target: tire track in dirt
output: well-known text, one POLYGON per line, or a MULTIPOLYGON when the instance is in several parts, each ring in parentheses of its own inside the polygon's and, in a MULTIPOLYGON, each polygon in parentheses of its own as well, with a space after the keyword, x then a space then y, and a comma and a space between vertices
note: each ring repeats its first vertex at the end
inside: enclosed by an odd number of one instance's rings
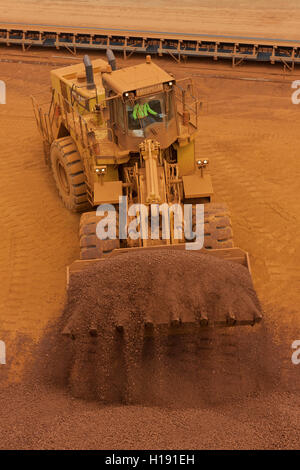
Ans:
MULTIPOLYGON (((216 136, 208 138, 208 142, 204 146, 204 153, 210 156, 213 162, 213 179, 218 199, 226 202, 232 211, 235 234, 236 244, 249 251, 253 270, 254 281, 265 310, 265 318, 279 344, 282 344, 278 367, 281 375, 281 384, 289 390, 293 389, 297 390, 299 382, 296 375, 296 369, 291 363, 291 342, 299 336, 300 327, 296 307, 300 301, 298 289, 300 277, 299 258, 299 243, 295 236, 299 232, 300 224, 298 212, 298 201, 295 197, 295 183, 285 185, 284 196, 281 181, 285 179, 279 173, 277 181, 269 181, 259 169, 259 165, 254 165, 249 151, 251 138, 254 143, 259 139, 259 132, 244 132, 247 136, 246 141, 239 145, 240 153, 232 152, 231 145, 227 150, 222 139, 216 136)), ((299 172, 297 161, 291 161, 292 167, 292 174, 299 172)), ((271 135, 270 139, 276 141, 276 135, 271 135)))
POLYGON ((1 231, 4 235, 6 249, 0 274, 5 287, 0 298, 0 326, 1 338, 7 342, 8 365, 5 375, 10 380, 18 380, 27 357, 18 350, 26 343, 28 349, 30 343, 38 340, 48 321, 57 317, 63 304, 65 292, 65 266, 78 256, 77 252, 78 248, 77 231, 78 217, 64 209, 59 199, 50 173, 44 164, 41 140, 36 127, 25 82, 11 79, 8 94, 9 111, 18 114, 20 108, 32 117, 22 121, 22 127, 14 128, 9 120, 5 119, 5 109, 1 108, 1 124, 0 137, 2 145, 0 149, 0 183, 3 190, 1 197, 1 231), (16 92, 13 96, 12 89, 16 92))

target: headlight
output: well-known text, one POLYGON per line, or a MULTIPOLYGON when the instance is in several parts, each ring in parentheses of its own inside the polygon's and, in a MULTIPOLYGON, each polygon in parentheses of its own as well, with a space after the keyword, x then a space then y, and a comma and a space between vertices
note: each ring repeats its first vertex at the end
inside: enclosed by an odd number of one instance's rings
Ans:
POLYGON ((209 161, 210 160, 206 159, 203 160, 200 159, 196 161, 198 168, 202 168, 208 165, 209 161))
POLYGON ((98 166, 95 168, 95 172, 99 175, 105 175, 107 171, 107 166, 98 166))

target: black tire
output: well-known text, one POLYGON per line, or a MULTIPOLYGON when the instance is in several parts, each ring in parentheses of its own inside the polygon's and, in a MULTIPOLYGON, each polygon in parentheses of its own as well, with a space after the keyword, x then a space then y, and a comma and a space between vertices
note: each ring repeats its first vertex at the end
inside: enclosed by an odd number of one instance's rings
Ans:
POLYGON ((87 210, 90 206, 87 195, 87 188, 85 183, 84 170, 83 164, 79 153, 72 137, 68 136, 54 141, 51 146, 50 153, 51 165, 54 178, 59 194, 64 204, 70 211, 77 212, 81 212, 87 210))
MULTIPOLYGON (((231 223, 230 215, 226 205, 219 203, 204 204, 204 248, 209 249, 214 249, 231 248, 234 246, 233 239, 233 233, 231 223)), ((196 225, 196 210, 193 206, 193 231, 195 231, 196 225)))
POLYGON ((118 213, 116 218, 117 220, 117 239, 114 240, 112 239, 103 240, 99 239, 96 233, 97 224, 102 218, 96 215, 96 211, 93 211, 82 214, 80 222, 80 230, 79 234, 80 238, 80 259, 98 259, 103 257, 109 254, 115 249, 120 247, 120 243, 118 237, 118 213))

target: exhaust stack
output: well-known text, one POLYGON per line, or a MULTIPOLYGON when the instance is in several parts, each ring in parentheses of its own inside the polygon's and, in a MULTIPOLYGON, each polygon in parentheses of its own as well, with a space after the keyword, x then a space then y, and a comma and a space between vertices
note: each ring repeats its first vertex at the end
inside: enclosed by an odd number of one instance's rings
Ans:
POLYGON ((90 58, 88 55, 85 55, 83 59, 83 60, 85 67, 86 72, 87 88, 90 90, 95 88, 94 78, 93 69, 90 58))
POLYGON ((109 64, 111 67, 112 71, 115 71, 117 68, 116 63, 116 59, 114 54, 112 50, 111 49, 107 49, 106 52, 107 59, 109 64))

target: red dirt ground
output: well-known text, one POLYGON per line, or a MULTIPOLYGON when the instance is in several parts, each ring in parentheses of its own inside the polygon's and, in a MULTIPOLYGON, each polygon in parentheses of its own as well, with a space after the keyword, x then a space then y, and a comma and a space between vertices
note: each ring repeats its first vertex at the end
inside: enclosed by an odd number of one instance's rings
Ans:
MULTIPOLYGON (((158 63, 178 76, 193 75, 207 104, 200 129, 204 155, 210 158, 216 199, 227 203, 231 210, 236 244, 250 253, 254 283, 265 312, 264 326, 238 335, 236 348, 240 361, 233 360, 231 382, 242 377, 247 380, 234 399, 222 399, 222 368, 229 370, 227 356, 215 353, 214 360, 223 362, 216 380, 219 392, 215 404, 185 393, 190 383, 182 383, 182 395, 176 393, 168 405, 165 398, 159 406, 105 406, 72 398, 65 386, 65 377, 53 377, 53 359, 59 365, 59 348, 46 337, 48 348, 40 350, 42 364, 46 363, 48 353, 50 370, 48 384, 41 376, 28 386, 23 379, 23 370, 31 363, 33 344, 41 340, 49 323, 58 321, 65 301, 65 267, 78 257, 78 216, 70 213, 62 206, 49 170, 44 166, 41 141, 36 129, 29 96, 34 93, 40 101, 46 100, 45 90, 49 91, 49 72, 53 65, 18 63, 25 56, 17 49, 0 48, 0 59, 9 56, 14 63, 0 63, 0 78, 7 83, 7 105, 0 107, 0 146, 1 222, 0 279, 1 283, 0 310, 0 339, 6 341, 8 365, 0 367, 0 448, 9 448, 294 448, 299 447, 300 432, 299 367, 291 364, 292 342, 300 337, 299 301, 300 255, 298 234, 300 226, 299 205, 299 109, 291 103, 291 80, 299 78, 299 74, 283 75, 279 67, 246 66, 233 72, 227 64, 189 63, 180 69, 171 61, 159 58, 158 63)), ((44 62, 69 62, 75 59, 57 58, 58 52, 30 51, 30 55, 42 55, 44 62)), ((289 37, 293 30, 286 26, 285 33, 289 37)), ((3 19, 12 20, 8 9, 3 19)), ((141 60, 135 56, 128 64, 141 60)), ((190 356, 185 349, 186 361, 190 356)), ((29 62, 36 59, 26 56, 29 62)))

